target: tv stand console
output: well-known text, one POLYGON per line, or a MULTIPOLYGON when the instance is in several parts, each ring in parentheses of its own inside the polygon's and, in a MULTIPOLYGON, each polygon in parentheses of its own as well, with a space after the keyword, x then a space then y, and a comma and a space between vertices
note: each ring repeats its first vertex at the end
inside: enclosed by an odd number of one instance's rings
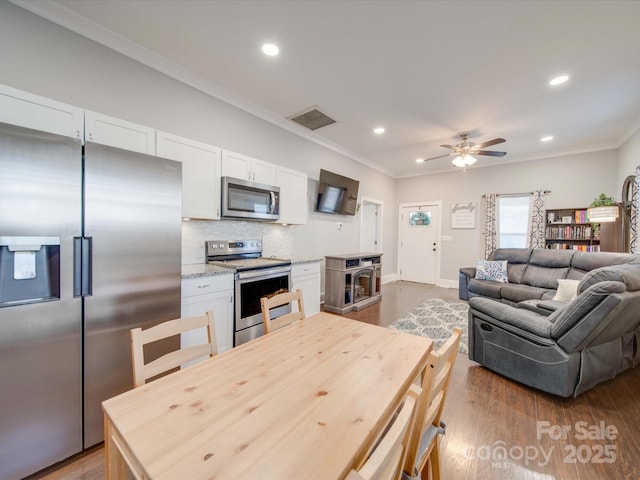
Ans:
POLYGON ((358 253, 344 255, 326 256, 325 293, 325 311, 342 314, 353 310, 360 310, 381 300, 381 260, 382 254, 376 253, 358 253))

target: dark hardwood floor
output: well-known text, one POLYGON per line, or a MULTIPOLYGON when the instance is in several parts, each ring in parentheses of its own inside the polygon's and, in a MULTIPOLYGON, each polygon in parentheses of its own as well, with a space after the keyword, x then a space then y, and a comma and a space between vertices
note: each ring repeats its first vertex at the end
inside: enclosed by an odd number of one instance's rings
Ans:
MULTIPOLYGON (((564 399, 539 392, 492 373, 459 353, 454 371, 444 412, 447 430, 441 445, 441 468, 443 480, 489 479, 494 480, 519 480, 523 479, 568 480, 640 479, 640 385, 640 366, 575 398, 564 399)), ((404 282, 393 282, 382 286, 383 298, 381 302, 359 312, 351 312, 344 316, 385 327, 428 298, 457 299, 457 290, 404 282)), ((45 471, 33 478, 74 480, 104 478, 103 447, 97 447, 45 471)))

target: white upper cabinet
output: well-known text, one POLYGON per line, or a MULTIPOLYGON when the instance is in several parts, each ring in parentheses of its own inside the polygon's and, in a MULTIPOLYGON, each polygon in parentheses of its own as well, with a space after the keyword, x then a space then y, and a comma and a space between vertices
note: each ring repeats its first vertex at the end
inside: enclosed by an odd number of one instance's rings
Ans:
POLYGON ((244 155, 229 151, 223 149, 222 154, 222 176, 227 176, 269 185, 276 185, 276 165, 244 155))
POLYGON ((131 151, 152 155, 156 155, 155 140, 155 130, 151 128, 109 116, 89 111, 85 111, 85 140, 92 142, 115 147, 131 151))
POLYGON ((5 86, 0 85, 0 122, 74 138, 82 139, 84 130, 84 111, 79 108, 42 97, 5 86))
POLYGON ((276 185, 280 187, 280 213, 278 223, 295 224, 307 224, 307 218, 308 201, 307 196, 307 175, 301 172, 278 166, 277 169, 277 181, 276 185))
POLYGON ((158 131, 156 150, 158 156, 182 162, 182 211, 183 217, 201 219, 220 219, 220 173, 221 149, 217 147, 158 131))

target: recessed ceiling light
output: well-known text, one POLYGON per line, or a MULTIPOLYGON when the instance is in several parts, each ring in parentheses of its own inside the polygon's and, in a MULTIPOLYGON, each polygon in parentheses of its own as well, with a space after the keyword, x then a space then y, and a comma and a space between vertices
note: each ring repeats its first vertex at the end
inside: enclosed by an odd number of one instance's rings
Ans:
POLYGON ((554 137, 549 135, 550 136, 545 136, 541 138, 540 139, 541 142, 548 142, 554 139, 554 137))
POLYGON ((569 76, 567 75, 562 75, 552 79, 549 81, 549 85, 554 86, 556 86, 564 83, 569 80, 569 76))
POLYGON ((385 132, 385 128, 381 127, 377 127, 373 130, 375 134, 383 134, 385 132))
POLYGON ((274 56, 278 55, 279 51, 279 49, 277 45, 269 43, 262 45, 262 49, 263 53, 269 56, 274 56))
POLYGON ((422 163, 426 160, 423 158, 418 158, 414 161, 416 161, 416 163, 422 163))

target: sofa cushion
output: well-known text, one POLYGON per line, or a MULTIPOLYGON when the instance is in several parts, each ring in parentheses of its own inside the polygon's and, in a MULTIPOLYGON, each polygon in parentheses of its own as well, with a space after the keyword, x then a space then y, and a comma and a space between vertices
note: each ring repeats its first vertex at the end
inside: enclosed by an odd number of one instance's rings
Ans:
POLYGON ((571 276, 567 278, 574 278, 574 272, 578 274, 580 279, 585 273, 598 268, 629 263, 636 261, 640 258, 638 255, 607 252, 575 252, 575 253, 571 260, 571 276))
POLYGON ((518 303, 525 300, 532 299, 541 299, 546 290, 544 289, 523 284, 505 284, 500 291, 502 298, 514 303, 518 303))
POLYGON ((576 251, 572 250, 558 250, 534 249, 531 255, 529 263, 531 265, 536 265, 541 267, 558 268, 568 268, 571 264, 572 259, 576 251))
POLYGON ((475 278, 482 280, 487 280, 502 283, 507 283, 508 280, 507 275, 507 260, 498 261, 478 260, 476 262, 476 273, 475 278))
POLYGON ((509 283, 521 283, 524 272, 528 264, 532 249, 512 248, 495 249, 489 256, 489 260, 507 260, 508 279, 509 283))
POLYGON ((521 283, 537 287, 556 290, 558 283, 557 284, 558 279, 565 279, 569 269, 568 267, 561 268, 551 267, 546 267, 530 264, 527 268, 525 272, 521 283))
POLYGON ((469 281, 469 292, 476 295, 483 296, 495 299, 500 299, 501 295, 500 290, 505 284, 490 281, 486 280, 481 280, 474 278, 469 281))

